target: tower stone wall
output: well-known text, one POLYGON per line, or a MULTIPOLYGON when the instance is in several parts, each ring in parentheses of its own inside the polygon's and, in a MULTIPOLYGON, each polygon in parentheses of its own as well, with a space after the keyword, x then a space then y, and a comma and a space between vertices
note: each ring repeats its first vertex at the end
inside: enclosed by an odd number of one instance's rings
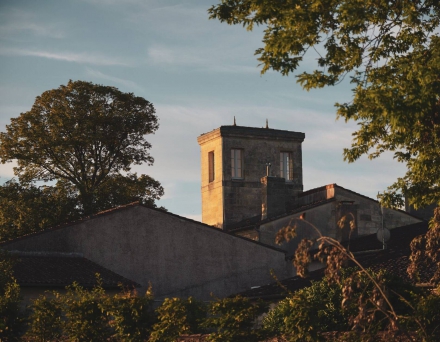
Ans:
POLYGON ((305 137, 304 133, 295 132, 265 128, 256 128, 237 126, 222 126, 212 131, 201 135, 197 138, 201 149, 201 164, 202 222, 225 229, 228 225, 262 214, 262 187, 261 178, 267 175, 267 163, 271 164, 269 176, 274 177, 281 177, 280 160, 282 152, 288 153, 291 158, 291 180, 285 180, 285 192, 286 198, 293 198, 303 191, 302 158, 301 144, 305 137), (209 155, 214 152, 214 164, 215 174, 214 179, 210 179, 210 168, 209 155), (240 150, 241 160, 232 158, 233 150, 240 150), (241 173, 239 178, 233 171, 240 161, 241 173))

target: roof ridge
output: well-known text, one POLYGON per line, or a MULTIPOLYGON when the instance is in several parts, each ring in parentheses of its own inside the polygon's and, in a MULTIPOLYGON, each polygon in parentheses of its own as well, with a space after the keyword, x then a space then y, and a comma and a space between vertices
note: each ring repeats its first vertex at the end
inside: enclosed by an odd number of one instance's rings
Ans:
POLYGON ((204 223, 160 209, 150 207, 137 201, 128 204, 103 211, 78 220, 66 223, 37 232, 25 235, 17 238, 2 242, 0 242, 0 247, 9 245, 9 244, 35 236, 62 229, 78 224, 97 218, 110 214, 114 212, 129 209, 138 206, 151 210, 176 217, 176 218, 194 223, 221 233, 253 243, 282 253, 286 254, 285 250, 263 243, 249 239, 245 237, 239 236, 226 231, 204 223))

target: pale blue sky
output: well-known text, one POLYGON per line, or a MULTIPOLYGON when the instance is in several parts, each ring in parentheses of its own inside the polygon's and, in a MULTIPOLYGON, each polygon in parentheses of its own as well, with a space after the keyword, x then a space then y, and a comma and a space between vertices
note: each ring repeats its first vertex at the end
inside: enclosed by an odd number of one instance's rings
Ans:
MULTIPOLYGON (((71 79, 110 85, 145 98, 154 104, 161 125, 157 133, 149 138, 153 146, 154 167, 136 166, 134 171, 151 175, 162 183, 166 193, 160 203, 174 213, 197 219, 201 217, 199 148, 196 137, 219 126, 232 124, 235 115, 239 126, 263 127, 267 117, 271 128, 303 132, 307 135, 303 145, 304 188, 308 189, 331 183, 335 183, 374 198, 406 170, 388 155, 372 162, 364 158, 352 165, 342 161, 342 149, 350 145, 351 134, 357 126, 335 120, 334 101, 343 102, 351 98, 350 85, 346 83, 333 88, 305 92, 297 85, 293 76, 285 77, 273 72, 260 76, 257 59, 253 54, 256 48, 261 47, 262 28, 249 33, 240 26, 233 27, 208 19, 207 9, 217 2, 212 0, 187 0, 183 1, 163 0, 44 0, 38 1, 0 0, 0 131, 4 129, 10 118, 30 109, 36 97, 46 90, 55 88, 71 79)), ((0 183, 13 177, 11 164, 0 165, 0 183)), ((302 67, 309 70, 316 59, 312 54, 302 67)))

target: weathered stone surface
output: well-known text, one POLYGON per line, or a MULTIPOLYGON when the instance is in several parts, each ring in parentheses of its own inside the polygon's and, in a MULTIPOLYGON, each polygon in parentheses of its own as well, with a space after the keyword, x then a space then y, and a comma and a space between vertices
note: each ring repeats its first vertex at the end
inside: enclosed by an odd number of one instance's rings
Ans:
MULTIPOLYGON (((385 228, 391 229, 423 221, 401 210, 381 208, 379 202, 335 184, 331 184, 319 188, 310 190, 300 194, 298 200, 301 207, 289 214, 261 223, 259 227, 259 241, 275 246, 275 235, 282 228, 288 225, 297 227, 297 235, 293 240, 278 247, 286 249, 290 254, 294 252, 302 238, 316 238, 321 234, 341 241, 345 241, 360 236, 375 234, 382 226, 382 219, 385 228), (354 224, 354 229, 350 230, 350 224, 354 224)), ((245 236, 245 231, 240 233, 245 236)))
POLYGON ((224 229, 230 223, 238 222, 257 215, 261 215, 262 203, 261 191, 262 187, 260 179, 266 175, 266 164, 271 163, 270 176, 280 177, 280 152, 288 152, 292 153, 293 167, 293 179, 285 183, 286 195, 290 198, 303 191, 302 160, 301 144, 305 137, 304 133, 270 129, 235 126, 222 126, 197 138, 201 149, 201 172, 202 222, 224 229), (232 178, 231 165, 231 149, 241 149, 243 156, 243 178, 232 178), (216 173, 214 181, 209 182, 209 168, 208 152, 214 152, 216 173))

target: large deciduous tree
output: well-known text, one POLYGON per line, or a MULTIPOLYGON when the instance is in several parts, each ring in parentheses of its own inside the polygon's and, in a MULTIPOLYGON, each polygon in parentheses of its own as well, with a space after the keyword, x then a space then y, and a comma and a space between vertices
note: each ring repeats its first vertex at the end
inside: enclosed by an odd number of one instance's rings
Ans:
POLYGON ((262 73, 272 69, 286 75, 295 71, 304 59, 317 57, 315 70, 296 75, 300 84, 306 89, 336 85, 348 76, 354 86, 352 102, 336 104, 338 117, 359 122, 359 129, 354 133, 351 148, 344 149, 344 159, 352 163, 364 154, 373 160, 385 151, 393 151, 395 159, 407 164, 407 173, 394 184, 382 196, 383 202, 393 205, 402 205, 402 194, 416 207, 440 202, 440 104, 440 38, 438 32, 440 20, 440 3, 435 0, 223 0, 209 9, 210 17, 231 24, 241 24, 251 31, 254 25, 265 25, 263 47, 255 51, 262 66, 262 73))
POLYGON ((154 161, 149 152, 151 144, 145 139, 145 135, 154 133, 158 127, 158 122, 153 105, 142 97, 137 97, 130 93, 124 93, 113 87, 104 86, 81 81, 69 81, 68 85, 47 91, 37 97, 30 111, 21 114, 6 126, 6 132, 0 133, 0 161, 4 163, 16 159, 18 166, 13 170, 22 183, 38 180, 48 181, 55 180, 62 181, 67 186, 72 185, 78 191, 82 214, 88 215, 102 208, 103 196, 107 196, 106 201, 113 204, 124 204, 109 197, 109 188, 114 198, 129 198, 134 196, 153 203, 164 193, 158 181, 143 175, 138 178, 136 174, 123 175, 135 164, 147 163, 151 165, 154 161))

